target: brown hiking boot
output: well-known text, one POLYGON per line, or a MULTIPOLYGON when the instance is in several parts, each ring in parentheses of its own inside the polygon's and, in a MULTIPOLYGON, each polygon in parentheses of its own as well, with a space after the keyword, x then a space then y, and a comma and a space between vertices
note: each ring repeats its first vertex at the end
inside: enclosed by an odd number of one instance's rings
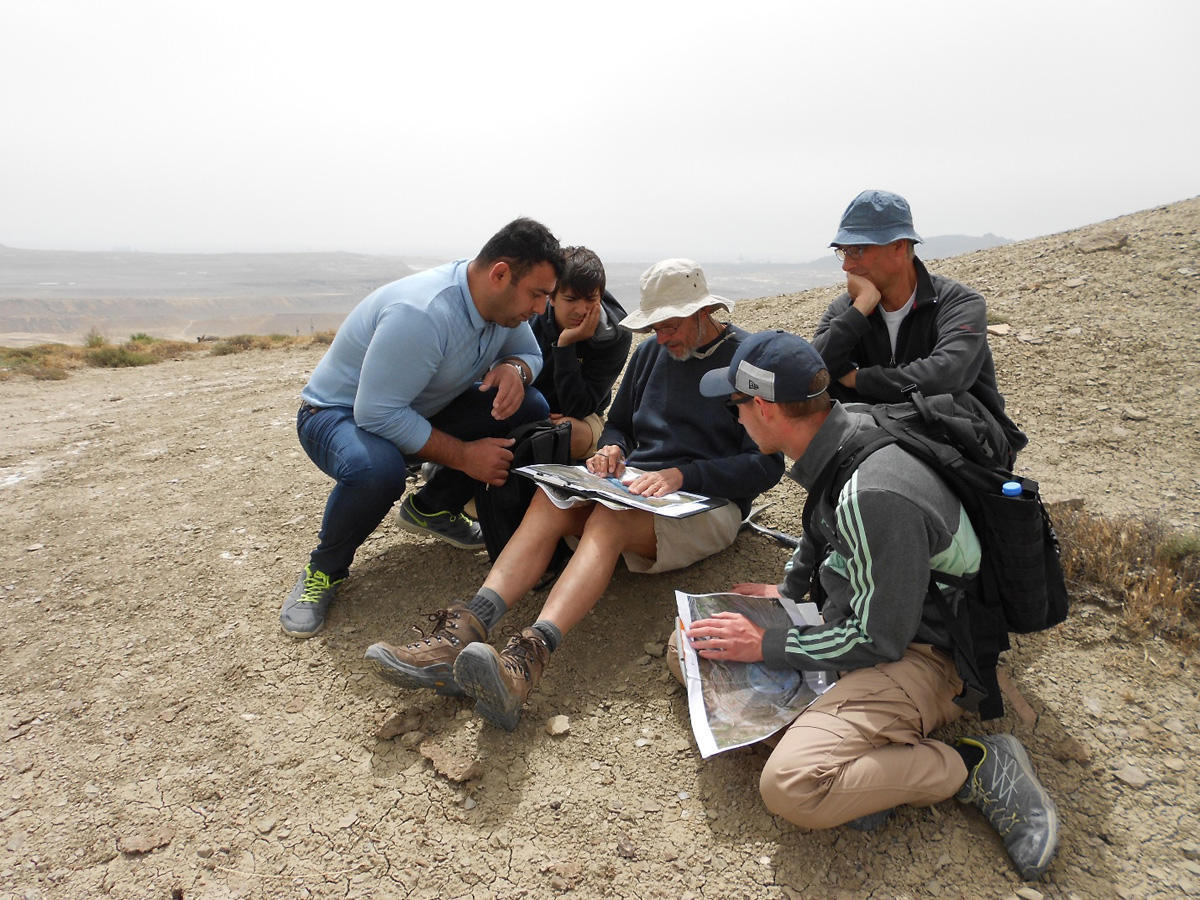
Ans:
POLYGON ((433 625, 428 633, 422 632, 424 638, 401 647, 396 647, 383 642, 373 644, 366 651, 365 658, 372 661, 379 676, 408 689, 430 688, 441 694, 461 696, 463 691, 455 680, 453 666, 460 652, 469 644, 486 639, 487 631, 480 620, 463 604, 457 603, 426 616, 433 625))
POLYGON ((510 639, 502 654, 486 643, 472 643, 459 654, 454 664, 454 678, 463 691, 476 700, 475 712, 489 722, 508 731, 514 730, 519 720, 523 703, 539 681, 550 656, 550 651, 542 635, 536 629, 526 628, 510 639))

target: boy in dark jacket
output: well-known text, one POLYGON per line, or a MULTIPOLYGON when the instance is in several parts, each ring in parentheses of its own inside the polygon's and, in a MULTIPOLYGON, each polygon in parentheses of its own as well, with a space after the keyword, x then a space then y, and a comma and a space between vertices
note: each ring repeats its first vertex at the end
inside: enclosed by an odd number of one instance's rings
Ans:
POLYGON ((553 422, 568 421, 572 425, 571 454, 573 460, 581 460, 593 454, 604 425, 603 414, 611 399, 612 388, 629 354, 632 334, 618 325, 627 314, 615 297, 607 291, 605 271, 598 255, 584 247, 564 248, 564 273, 545 311, 536 316, 530 323, 542 353, 543 367, 534 384, 548 401, 553 422))

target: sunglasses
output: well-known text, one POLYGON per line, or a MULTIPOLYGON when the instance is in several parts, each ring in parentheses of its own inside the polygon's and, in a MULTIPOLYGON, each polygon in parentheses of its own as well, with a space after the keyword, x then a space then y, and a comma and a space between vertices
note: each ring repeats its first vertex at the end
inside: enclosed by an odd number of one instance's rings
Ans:
POLYGON ((747 403, 753 400, 753 395, 742 394, 740 395, 731 395, 725 402, 725 406, 731 411, 736 414, 739 406, 747 403))

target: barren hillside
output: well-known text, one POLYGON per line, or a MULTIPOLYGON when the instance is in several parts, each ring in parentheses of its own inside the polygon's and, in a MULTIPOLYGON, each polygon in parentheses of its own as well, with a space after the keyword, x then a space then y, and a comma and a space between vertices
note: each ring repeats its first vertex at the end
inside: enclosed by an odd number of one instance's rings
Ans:
MULTIPOLYGON (((0 384, 0 491, 6 513, 0 584, 6 622, 0 640, 0 897, 767 897, 1006 897, 1021 886, 997 837, 978 814, 949 801, 931 809, 905 808, 880 832, 802 832, 766 814, 756 793, 761 757, 750 749, 700 760, 691 737, 684 696, 664 672, 661 648, 673 625, 672 589, 706 590, 777 577, 787 552, 756 535, 744 533, 729 551, 680 573, 650 578, 619 572, 598 608, 565 641, 515 733, 484 727, 463 701, 399 692, 372 676, 361 655, 375 639, 397 640, 430 609, 473 592, 486 571, 486 557, 419 540, 386 522, 367 543, 322 635, 299 643, 280 634, 277 610, 312 544, 329 484, 297 447, 294 424, 298 393, 320 354, 317 349, 196 358, 140 369, 78 371, 62 382, 10 381, 0 384), (570 732, 553 738, 543 727, 557 713, 570 717, 570 732)), ((1191 200, 1073 232, 971 254, 936 267, 982 289, 1009 333, 992 337, 1002 388, 1033 442, 1020 461, 1056 497, 1083 497, 1094 510, 1155 515, 1180 526, 1200 526, 1200 431, 1197 427, 1200 200, 1191 200), (1122 247, 1083 253, 1079 241, 1112 229, 1128 235, 1122 247)), ((1038 715, 1035 723, 1010 716, 982 727, 1016 732, 1059 802, 1063 833, 1059 856, 1037 890, 1049 897, 1172 897, 1200 893, 1197 659, 1157 641, 1131 642, 1108 611, 1079 602, 1064 627, 1022 640, 1008 658, 1013 679, 1038 715)), ((809 332, 835 288, 738 304, 732 319, 751 329, 773 326, 809 332)), ((795 531, 800 491, 782 484, 765 521, 795 531)), ((541 598, 531 597, 513 618, 524 620, 541 598)))

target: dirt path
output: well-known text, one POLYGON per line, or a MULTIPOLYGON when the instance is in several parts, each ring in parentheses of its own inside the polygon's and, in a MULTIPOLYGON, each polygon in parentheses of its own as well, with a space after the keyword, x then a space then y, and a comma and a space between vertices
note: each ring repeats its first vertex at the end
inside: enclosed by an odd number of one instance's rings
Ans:
MULTIPOLYGON (((662 578, 618 574, 599 608, 568 638, 514 734, 480 725, 465 702, 398 692, 371 676, 361 653, 376 638, 398 639, 426 610, 475 590, 487 558, 417 540, 386 522, 368 542, 323 635, 300 643, 278 633, 277 610, 315 536, 328 482, 302 455, 293 433, 296 397, 320 352, 306 349, 194 359, 135 370, 79 372, 63 382, 0 382, 0 494, 6 510, 0 588, 6 624, 0 635, 0 897, 552 897, 1004 897, 1020 886, 998 839, 979 815, 950 801, 930 809, 905 809, 881 832, 802 832, 766 814, 756 792, 761 756, 740 750, 702 762, 693 747, 683 694, 666 676, 659 654, 672 625, 672 589, 713 590, 738 580, 775 578, 787 554, 758 535, 743 535, 726 554, 662 578), (557 713, 570 716, 570 733, 552 738, 542 726, 557 713)), ((1154 511, 1178 525, 1198 525, 1200 456, 1195 385, 1179 373, 1200 371, 1197 288, 1197 201, 1107 224, 1130 233, 1125 249, 1081 255, 1066 234, 977 254, 937 267, 983 288, 1012 331, 993 339, 1002 384, 1034 444, 1021 460, 1055 496, 1082 496, 1104 512, 1154 511)), ((1200 892, 1197 659, 1158 642, 1131 642, 1105 610, 1079 603, 1064 628, 1020 641, 1009 660, 1014 679, 1039 716, 1033 726, 1011 717, 988 726, 1020 735, 1059 804, 1063 825, 1060 855, 1038 890, 1051 897, 1173 897, 1200 892)), ((746 326, 810 329, 831 291, 739 304, 733 319, 746 326)), ((799 491, 781 485, 765 521, 795 531, 799 491)))

